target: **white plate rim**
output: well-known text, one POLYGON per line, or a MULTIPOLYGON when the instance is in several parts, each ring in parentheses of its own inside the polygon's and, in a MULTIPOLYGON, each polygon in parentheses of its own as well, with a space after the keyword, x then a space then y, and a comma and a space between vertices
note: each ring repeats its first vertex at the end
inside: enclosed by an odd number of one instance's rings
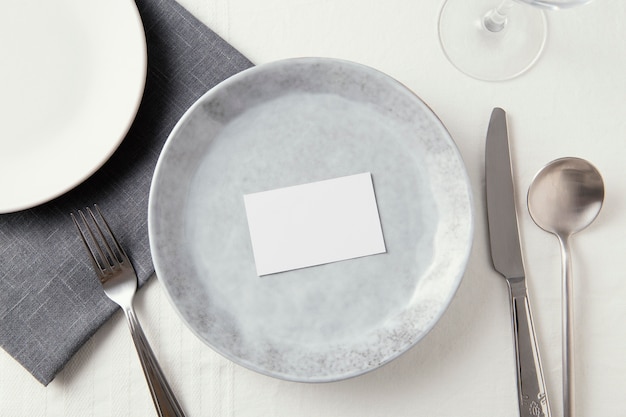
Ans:
MULTIPOLYGON (((70 191, 85 181, 103 166, 107 162, 123 141, 128 133, 135 119, 144 95, 147 79, 148 61, 146 36, 141 16, 135 1, 121 0, 117 6, 123 5, 124 9, 129 13, 127 17, 133 21, 132 27, 125 27, 124 36, 134 36, 134 42, 128 42, 114 45, 129 48, 133 45, 133 49, 128 51, 137 61, 133 63, 140 73, 128 74, 128 79, 135 77, 138 81, 131 92, 123 98, 131 110, 122 117, 115 120, 102 120, 116 126, 118 134, 104 138, 107 143, 99 142, 104 149, 97 157, 90 156, 92 164, 87 167, 82 166, 67 170, 68 164, 64 165, 62 176, 59 171, 45 172, 46 177, 58 175, 54 185, 44 190, 40 190, 36 195, 30 194, 26 196, 6 193, 0 197, 0 214, 14 213, 44 204, 70 191)), ((20 173, 12 173, 11 180, 19 185, 20 179, 23 183, 22 189, 34 183, 33 173, 20 177, 20 173)), ((69 149, 58 149, 58 155, 71 152, 76 158, 80 158, 83 151, 79 148, 69 149)), ((79 7, 85 8, 92 7, 90 2, 82 2, 79 7)), ((84 25, 91 30, 97 29, 98 25, 84 25)), ((91 112, 98 113, 99 109, 92 109, 91 112)), ((9 175, 0 171, 0 175, 9 175)), ((54 158, 55 154, 48 157, 54 158)))

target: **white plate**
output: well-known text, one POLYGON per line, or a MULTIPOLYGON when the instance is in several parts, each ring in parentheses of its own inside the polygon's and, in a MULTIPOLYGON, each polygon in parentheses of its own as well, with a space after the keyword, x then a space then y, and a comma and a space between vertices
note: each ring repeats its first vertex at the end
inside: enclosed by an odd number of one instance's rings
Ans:
POLYGON ((393 359, 418 342, 441 317, 460 283, 471 245, 473 225, 470 188, 464 165, 452 138, 432 111, 404 86, 378 71, 353 63, 329 59, 312 58, 281 61, 252 68, 230 78, 204 95, 180 120, 168 140, 158 162, 150 196, 149 215, 150 243, 157 273, 176 309, 192 330, 212 348, 237 363, 264 374, 289 380, 315 382, 340 380, 367 372, 393 359), (244 194, 363 172, 372 173, 387 253, 261 277, 256 275, 243 199, 244 194))
POLYGON ((33 207, 57 197, 85 180, 107 160, 124 138, 136 114, 144 89, 147 64, 145 33, 135 3, 130 0, 51 0, 0 1, 0 57, 0 125, 2 129, 0 140, 0 214, 33 207))

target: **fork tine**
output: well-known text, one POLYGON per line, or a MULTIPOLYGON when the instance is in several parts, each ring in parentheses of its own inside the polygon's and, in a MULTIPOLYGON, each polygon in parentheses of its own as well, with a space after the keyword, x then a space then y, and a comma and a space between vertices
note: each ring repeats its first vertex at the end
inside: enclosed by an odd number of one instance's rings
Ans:
MULTIPOLYGON (((87 231, 99 256, 102 263, 99 267, 102 272, 106 271, 109 273, 113 272, 111 262, 116 263, 117 259, 112 255, 104 237, 100 228, 94 218, 93 213, 87 208, 88 212, 94 221, 101 240, 103 240, 105 245, 107 246, 107 254, 103 251, 102 246, 99 242, 94 233, 93 229, 90 225, 86 217, 80 209, 78 213, 82 220, 84 227, 87 231), (111 255, 109 258, 107 255, 111 255)), ((90 248, 92 255, 94 254, 93 250, 94 249, 90 248)), ((99 259, 94 256, 94 259, 99 259)))
MULTIPOLYGON (((96 230, 102 244, 102 245, 98 245, 100 251, 104 250, 106 253, 102 256, 105 256, 106 263, 110 266, 116 266, 120 264, 120 260, 110 245, 108 240, 103 231, 98 220, 90 208, 87 207, 86 210, 93 221, 96 230), (102 246, 105 247, 102 250, 102 246)), ((106 228, 110 236, 113 234, 107 226, 106 228)))
MULTIPOLYGON (((102 249, 102 244, 101 246, 94 232, 93 227, 90 226, 86 216, 84 215, 82 211, 78 210, 78 213, 83 220, 83 224, 87 230, 93 244, 96 248, 96 250, 100 256, 100 260, 103 262, 100 268, 103 271, 113 272, 113 268, 109 259, 102 249)), ((101 232, 96 221, 96 226, 98 229, 99 234, 101 239, 104 239, 101 232)), ((86 212, 91 213, 88 207, 86 212)), ((91 214, 92 219, 94 214, 91 214)))
MULTIPOLYGON (((82 241, 87 251, 90 256, 89 257, 95 270, 100 274, 104 268, 98 263, 96 255, 88 243, 87 238, 74 213, 69 213, 75 225, 79 232, 82 241)), ((78 213, 81 215, 83 222, 85 221, 84 217, 79 209, 78 213)))
MULTIPOLYGON (((101 220, 103 225, 111 239, 114 244, 115 248, 121 256, 121 260, 122 262, 129 259, 124 250, 118 241, 114 234, 110 228, 108 223, 105 218, 102 214, 97 204, 94 204, 94 207, 101 220)), ((93 212, 92 215, 93 218, 93 212)))

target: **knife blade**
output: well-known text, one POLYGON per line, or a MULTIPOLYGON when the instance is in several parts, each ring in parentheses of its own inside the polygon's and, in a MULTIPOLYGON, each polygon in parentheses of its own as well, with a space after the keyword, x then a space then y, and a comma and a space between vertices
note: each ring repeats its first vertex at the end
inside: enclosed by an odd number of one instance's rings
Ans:
POLYGON ((533 321, 528 297, 515 201, 515 193, 510 152, 506 112, 500 108, 493 108, 486 137, 485 161, 485 175, 488 223, 492 262, 494 267, 506 280, 509 291, 513 332, 516 358, 519 411, 521 417, 551 417, 533 321))

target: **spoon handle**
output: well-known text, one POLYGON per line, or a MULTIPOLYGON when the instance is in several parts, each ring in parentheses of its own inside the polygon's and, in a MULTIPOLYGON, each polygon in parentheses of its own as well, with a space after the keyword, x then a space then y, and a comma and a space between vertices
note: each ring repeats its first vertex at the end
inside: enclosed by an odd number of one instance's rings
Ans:
POLYGON ((573 293, 572 264, 570 255, 569 242, 568 237, 559 237, 561 250, 562 270, 562 347, 563 411, 563 417, 575 417, 574 402, 574 356, 573 293))
POLYGON ((551 417, 543 374, 527 291, 524 277, 507 279, 510 295, 512 319, 514 335, 517 366, 517 376, 520 417, 551 417))

